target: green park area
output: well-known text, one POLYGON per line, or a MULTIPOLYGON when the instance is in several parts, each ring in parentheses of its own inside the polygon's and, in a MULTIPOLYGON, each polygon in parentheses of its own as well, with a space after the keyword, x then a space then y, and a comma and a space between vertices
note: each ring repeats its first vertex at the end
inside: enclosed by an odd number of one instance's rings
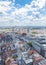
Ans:
POLYGON ((32 32, 32 34, 38 34, 38 32, 32 32))

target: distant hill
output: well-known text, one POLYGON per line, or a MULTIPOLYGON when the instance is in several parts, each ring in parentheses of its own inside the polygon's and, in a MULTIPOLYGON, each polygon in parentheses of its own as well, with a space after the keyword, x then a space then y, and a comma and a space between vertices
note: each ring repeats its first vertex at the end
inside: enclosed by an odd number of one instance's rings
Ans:
POLYGON ((1 28, 22 28, 33 29, 46 29, 46 26, 2 26, 4 27, 0 27, 1 28))

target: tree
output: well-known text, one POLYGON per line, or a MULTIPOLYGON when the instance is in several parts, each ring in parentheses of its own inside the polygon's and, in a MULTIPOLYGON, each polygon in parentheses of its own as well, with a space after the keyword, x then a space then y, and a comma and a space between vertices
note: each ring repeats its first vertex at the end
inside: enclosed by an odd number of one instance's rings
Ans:
POLYGON ((26 43, 31 47, 32 47, 32 43, 30 42, 26 43))

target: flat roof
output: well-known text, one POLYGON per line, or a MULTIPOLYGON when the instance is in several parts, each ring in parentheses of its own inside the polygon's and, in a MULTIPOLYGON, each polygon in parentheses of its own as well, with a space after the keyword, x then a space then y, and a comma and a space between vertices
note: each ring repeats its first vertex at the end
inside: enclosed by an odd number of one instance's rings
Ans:
POLYGON ((27 64, 33 62, 33 59, 28 59, 23 61, 26 63, 27 64))
POLYGON ((41 40, 43 41, 36 41, 41 44, 46 44, 46 40, 41 40))

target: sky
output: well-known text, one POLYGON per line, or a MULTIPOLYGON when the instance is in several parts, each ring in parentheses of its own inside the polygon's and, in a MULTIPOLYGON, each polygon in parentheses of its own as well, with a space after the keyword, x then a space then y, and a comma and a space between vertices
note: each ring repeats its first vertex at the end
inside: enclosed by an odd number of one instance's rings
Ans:
POLYGON ((0 0, 0 24, 1 28, 3 26, 46 26, 46 0, 0 0))

